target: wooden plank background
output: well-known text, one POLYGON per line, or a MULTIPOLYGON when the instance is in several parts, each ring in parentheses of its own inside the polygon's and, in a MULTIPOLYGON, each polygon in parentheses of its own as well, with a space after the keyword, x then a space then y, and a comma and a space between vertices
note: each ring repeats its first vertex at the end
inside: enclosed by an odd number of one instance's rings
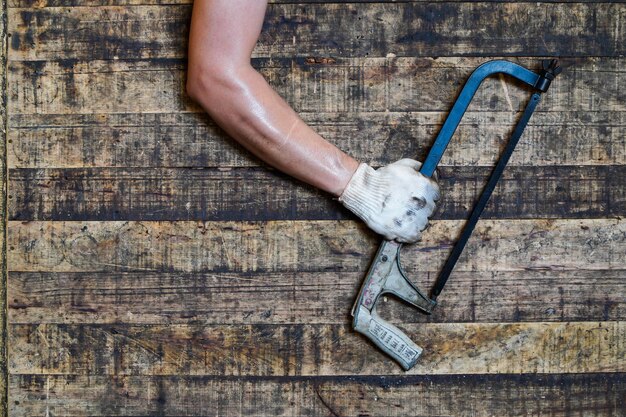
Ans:
POLYGON ((0 230, 0 376, 0 417, 6 417, 7 413, 8 376, 7 359, 7 260, 6 256, 7 250, 6 246, 7 242, 7 170, 7 152, 6 148, 7 142, 7 12, 6 3, 2 2, 0 9, 0 125, 0 199, 0 215, 2 223, 0 230))
MULTIPOLYGON (((536 111, 499 186, 432 316, 423 315, 386 298, 381 311, 426 349, 420 363, 407 374, 351 329, 349 311, 379 239, 330 197, 271 169, 231 141, 185 94, 186 49, 191 9, 190 0, 8 0, 7 9, 6 97, 6 155, 8 168, 7 227, 8 296, 7 360, 9 393, 4 412, 17 416, 510 416, 626 416, 626 57, 626 3, 589 0, 533 2, 493 1, 272 1, 261 36, 252 63, 318 133, 359 159, 379 166, 403 157, 424 157, 465 79, 478 64, 500 57, 537 69, 541 58, 559 56, 564 69, 536 111)), ((529 93, 519 84, 497 76, 484 82, 440 165, 444 202, 421 243, 403 249, 406 272, 423 288, 431 285, 529 93)))

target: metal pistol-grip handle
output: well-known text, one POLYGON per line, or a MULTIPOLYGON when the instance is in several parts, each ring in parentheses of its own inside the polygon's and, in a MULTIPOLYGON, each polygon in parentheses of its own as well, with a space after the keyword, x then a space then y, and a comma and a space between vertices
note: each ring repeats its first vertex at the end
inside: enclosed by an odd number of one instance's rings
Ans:
POLYGON ((398 328, 381 319, 377 314, 375 310, 370 311, 362 307, 358 309, 354 322, 354 326, 355 330, 369 338, 373 342, 382 350, 399 363, 405 371, 410 369, 415 365, 423 350, 412 341, 398 328))

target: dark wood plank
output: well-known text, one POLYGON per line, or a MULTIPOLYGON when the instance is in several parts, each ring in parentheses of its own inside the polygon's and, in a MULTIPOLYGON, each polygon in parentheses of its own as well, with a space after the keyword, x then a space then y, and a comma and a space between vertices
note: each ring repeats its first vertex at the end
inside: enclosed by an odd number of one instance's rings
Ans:
MULTIPOLYGON (((11 271, 85 272, 91 271, 216 272, 311 272, 324 271, 365 272, 380 240, 360 222, 344 221, 210 222, 89 222, 67 221, 44 222, 34 221, 26 222, 10 221, 8 229, 8 262, 11 271)), ((626 269, 626 219, 547 220, 481 220, 454 271, 597 270, 626 269)), ((433 221, 419 244, 403 247, 402 263, 408 273, 418 279, 424 271, 438 271, 464 221, 433 221)))
MULTIPOLYGON (((186 167, 209 168, 251 167, 262 165, 259 160, 241 148, 202 114, 150 114, 12 115, 9 134, 8 157, 9 168, 141 167, 186 167)), ((538 112, 534 114, 510 162, 509 166, 578 165, 626 165, 626 112, 573 112, 538 112)), ((379 167, 405 157, 424 158, 446 115, 440 112, 414 113, 350 113, 346 114, 310 113, 301 114, 305 121, 327 139, 359 160, 379 167)), ((491 165, 508 137, 515 116, 508 112, 470 112, 465 115, 441 162, 441 166, 458 165, 491 165)))
POLYGON ((536 415, 556 417, 583 415, 591 417, 623 416, 623 405, 626 392, 626 379, 624 374, 601 374, 517 375, 448 375, 444 376, 296 378, 285 377, 253 379, 194 376, 115 376, 13 375, 10 380, 12 393, 11 415, 45 415, 46 411, 51 415, 74 416, 206 416, 210 415, 231 416, 304 416, 405 417, 433 416, 482 417, 492 416, 495 409, 502 415, 536 415))
MULTIPOLYGON (((241 221, 300 220, 331 220, 356 218, 330 197, 285 175, 262 168, 228 169, 203 169, 82 168, 78 169, 15 169, 10 171, 9 220, 161 220, 241 221)), ((581 166, 507 167, 483 216, 485 218, 568 218, 626 216, 626 165, 611 166, 581 166)), ((442 203, 436 219, 464 219, 478 197, 492 167, 440 167, 440 184, 442 191, 442 203)))
MULTIPOLYGON (((60 323, 65 324, 94 323, 166 324, 187 324, 199 322, 218 325, 243 324, 316 324, 327 323, 344 324, 365 275, 365 271, 349 272, 225 273, 201 273, 195 274, 160 272, 90 272, 86 273, 12 272, 10 276, 9 318, 12 324, 60 323)), ((454 272, 433 314, 428 316, 395 301, 394 297, 384 297, 378 311, 394 323, 579 321, 622 320, 626 315, 626 300, 623 295, 626 288, 626 270, 594 270, 549 271, 534 270, 501 272, 454 272)), ((420 282, 420 287, 427 292, 433 284, 435 274, 427 270, 410 277, 420 282)))
MULTIPOLYGON (((347 322, 343 325, 207 325, 200 322, 188 325, 85 325, 41 324, 25 325, 9 324, 9 367, 12 374, 145 375, 212 375, 216 376, 329 375, 393 375, 404 374, 403 370, 363 337, 352 330, 347 322)), ((626 372, 626 321, 612 322, 520 323, 513 324, 485 323, 398 324, 424 351, 419 362, 408 374, 561 373, 626 372)))
MULTIPOLYGON (((626 8, 622 3, 561 4, 557 3, 414 3, 312 4, 305 7, 295 4, 273 4, 268 9, 260 41, 255 51, 257 56, 291 56, 301 54, 327 56, 386 56, 389 52, 402 56, 516 55, 539 56, 549 55, 570 56, 619 56, 625 53, 623 35, 626 31, 624 15, 626 8)), ((191 7, 187 5, 163 6, 42 8, 38 9, 9 9, 12 60, 38 60, 70 58, 92 59, 139 58, 179 58, 185 56, 191 7)))

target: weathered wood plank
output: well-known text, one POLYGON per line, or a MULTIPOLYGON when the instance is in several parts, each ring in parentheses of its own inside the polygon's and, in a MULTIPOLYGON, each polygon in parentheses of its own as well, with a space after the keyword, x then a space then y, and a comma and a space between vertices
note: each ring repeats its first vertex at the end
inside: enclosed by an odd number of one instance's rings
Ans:
MULTIPOLYGON (((13 8, 33 8, 56 7, 82 6, 87 7, 110 6, 143 5, 155 5, 192 4, 193 0, 8 0, 8 7, 13 8)), ((353 3, 355 0, 268 0, 269 4, 275 3, 290 4, 301 4, 318 3, 323 4, 346 3, 353 3)), ((626 0, 546 0, 545 3, 605 3, 609 2, 616 3, 621 3, 626 2, 626 0)), ((436 2, 445 2, 449 0, 359 0, 360 3, 371 3, 436 2)), ((497 2, 501 3, 514 2, 529 2, 532 0, 483 0, 487 2, 497 2)), ((470 2, 474 0, 464 0, 470 2)))
MULTIPOLYGON (((400 373, 398 368, 348 327, 347 311, 378 240, 355 222, 276 222, 262 223, 10 222, 10 269, 47 272, 11 272, 11 370, 29 374, 12 376, 11 415, 446 415, 622 415, 624 394, 626 368, 625 323, 599 321, 623 319, 626 230, 622 219, 582 220, 483 221, 433 317, 417 316, 386 302, 385 313, 399 322, 428 349, 420 373, 606 372, 600 375, 449 376, 392 378, 226 378, 222 375, 333 375, 400 373), (494 324, 493 320, 542 323, 494 324), (80 374, 50 376, 46 372, 80 374)), ((263 170, 225 172, 157 169, 131 172, 132 167, 256 167, 260 165, 218 131, 184 95, 184 61, 190 0, 174 0, 158 7, 127 5, 159 4, 160 0, 10 0, 12 6, 71 6, 67 8, 12 9, 12 57, 42 62, 12 62, 10 70, 11 127, 9 164, 16 168, 61 168, 119 166, 122 170, 14 170, 10 174, 25 186, 27 180, 58 179, 52 188, 12 196, 14 219, 32 219, 43 213, 59 219, 236 219, 218 214, 249 197, 255 201, 244 219, 298 218, 303 212, 345 218, 332 201, 280 176, 287 188, 283 201, 256 202, 251 190, 221 198, 208 179, 250 179, 257 185, 275 176, 263 170), (185 184, 226 204, 206 218, 199 198, 179 187, 185 184), (113 195, 100 179, 103 173, 114 179, 113 195), (174 193, 145 196, 155 186, 174 193), (124 7, 74 7, 108 4, 124 7), (179 208, 191 202, 188 214, 179 208)), ((626 11, 624 4, 515 4, 465 3, 344 5, 312 0, 319 5, 273 4, 256 56, 273 57, 254 61, 276 89, 328 138, 361 159, 380 165, 402 156, 423 154, 474 61, 401 58, 349 60, 339 56, 371 55, 524 54, 623 55, 626 11), (305 56, 333 57, 330 64, 307 64, 305 56), (390 152, 380 145, 382 137, 395 140, 390 152), (298 60, 274 58, 303 54, 298 60)), ((531 168, 536 177, 521 178, 528 169, 513 171, 501 191, 523 191, 514 208, 511 194, 494 202, 495 216, 542 209, 560 217, 622 215, 626 198, 622 166, 626 161, 623 58, 574 61, 547 97, 518 150, 513 165, 598 165, 602 168, 531 168), (532 184, 532 178, 545 179, 547 171, 551 186, 532 184)), ((488 165, 508 130, 521 90, 495 79, 479 94, 458 146, 447 155, 446 165, 488 165)), ((420 250, 407 248, 407 272, 431 281, 461 223, 438 220, 420 250)), ((457 182, 441 215, 452 218, 475 191, 457 182)))
POLYGON ((0 342, 0 417, 7 417, 7 407, 8 385, 7 346, 7 257, 7 200, 8 170, 7 157, 8 118, 7 111, 8 106, 7 87, 7 13, 7 4, 3 1, 0 6, 0 224, 0 342))
MULTIPOLYGON (((181 111, 188 106, 190 111, 201 112, 184 98, 182 80, 172 81, 172 68, 160 61, 141 65, 112 61, 113 68, 101 63, 76 64, 67 77, 57 78, 43 74, 70 71, 71 65, 60 66, 56 63, 44 63, 44 69, 17 69, 10 84, 13 109, 9 139, 9 164, 16 167, 41 166, 238 166, 259 164, 215 127, 204 114, 171 113, 161 114, 109 114, 120 111, 181 111), (84 114, 19 114, 28 111, 84 114), (169 85, 164 90, 153 88, 154 83, 169 85), (96 74, 104 77, 95 83, 96 74)), ((325 137, 359 159, 383 164, 406 155, 422 156, 438 131, 447 110, 454 100, 461 83, 482 59, 454 59, 445 60, 403 60, 396 68, 386 60, 347 60, 337 67, 302 64, 309 68, 289 71, 289 60, 277 65, 282 68, 270 74, 270 81, 302 114, 305 120, 325 137), (354 83, 345 81, 350 72, 357 72, 354 83), (438 76, 455 82, 438 83, 438 76)), ((626 137, 624 115, 626 99, 622 59, 610 60, 591 59, 571 65, 546 96, 539 110, 552 110, 535 114, 511 164, 531 165, 624 163, 626 159, 626 137)), ((494 79, 487 80, 472 103, 471 108, 443 160, 443 164, 489 164, 495 159, 495 150, 509 134, 515 117, 514 113, 529 95, 513 84, 494 79)))
MULTIPOLYGON (((396 57, 386 58, 335 58, 320 61, 313 57, 281 58, 253 59, 253 64, 276 90, 299 112, 325 113, 354 112, 448 111, 466 79, 477 66, 492 58, 469 58, 465 57, 437 58, 396 57)), ((68 114, 203 111, 185 95, 186 59, 102 60, 68 58, 64 60, 13 62, 9 65, 11 114, 50 113, 68 114)), ((562 58, 564 69, 543 99, 538 111, 626 111, 625 59, 621 57, 586 58, 562 58)), ((529 97, 528 90, 504 77, 493 77, 484 82, 472 102, 471 111, 521 111, 529 97)), ((508 58, 532 69, 538 69, 539 58, 508 58)))
MULTIPOLYGON (((347 314, 358 292, 364 273, 360 272, 304 272, 240 274, 230 273, 210 273, 196 274, 139 272, 119 273, 40 273, 12 272, 10 276, 9 318, 12 324, 60 323, 67 324, 89 323, 172 324, 188 324, 198 322, 206 324, 298 324, 345 323, 347 314)), ((396 323, 455 322, 595 321, 623 319, 626 315, 626 270, 582 271, 461 272, 454 273, 431 316, 421 314, 389 297, 384 298, 379 307, 381 314, 396 323)), ((432 287, 433 273, 418 274, 423 291, 432 287)))
MULTIPOLYGON (((303 53, 326 56, 385 56, 391 52, 401 56, 510 55, 545 56, 558 51, 559 56, 616 56, 625 54, 623 35, 626 31, 626 7, 619 3, 560 4, 512 3, 446 3, 410 3, 312 4, 305 7, 295 4, 275 4, 268 7, 263 31, 255 51, 257 56, 290 56, 303 53)), ((162 6, 41 8, 37 9, 9 8, 12 60, 39 60, 69 58, 93 59, 138 58, 179 58, 185 55, 191 10, 189 5, 162 6)))
POLYGON ((623 374, 563 374, 559 375, 465 375, 386 377, 281 378, 249 379, 190 376, 111 376, 19 375, 11 376, 12 401, 10 405, 12 415, 45 415, 47 410, 51 415, 76 416, 142 416, 149 415, 172 416, 204 416, 208 415, 233 416, 344 416, 399 417, 434 416, 483 417, 492 416, 495 409, 503 415, 536 415, 558 417, 581 415, 592 417, 623 416, 623 400, 626 393, 626 382, 623 374))
MULTIPOLYGON (((355 218, 338 203, 323 193, 284 175, 261 168, 248 168, 231 170, 215 169, 188 169, 94 168, 90 169, 17 169, 10 171, 10 189, 8 215, 10 220, 185 220, 219 221, 304 220, 333 220, 355 218)), ((604 166, 509 167, 498 184, 492 200, 484 213, 483 218, 565 218, 626 216, 626 165, 604 166)), ((481 191, 492 167, 464 167, 441 167, 440 183, 443 199, 437 219, 465 219, 481 191)))
MULTIPOLYGON (((114 271, 245 272, 252 271, 265 272, 365 271, 380 240, 360 222, 345 221, 225 222, 24 222, 10 221, 8 231, 8 263, 11 271, 47 271, 51 272, 114 271)), ((626 219, 548 220, 481 220, 455 271, 512 271, 547 270, 597 270, 626 269, 626 219)), ((403 264, 410 275, 418 277, 419 271, 438 271, 464 221, 433 221, 420 243, 403 248, 403 264)))
MULTIPOLYGON (((300 375, 376 375, 403 374, 403 370, 347 325, 248 325, 214 326, 197 323, 192 325, 68 325, 42 324, 9 326, 9 369, 14 374, 142 375, 230 375, 241 376, 300 375)), ((409 374, 557 373, 626 372, 626 322, 617 322, 522 323, 514 324, 489 323, 471 324, 404 324, 400 325, 424 350, 421 360, 409 374)))
MULTIPOLYGON (((254 167, 262 164, 223 133, 203 114, 150 114, 12 115, 9 133, 8 160, 10 168, 131 167, 194 167, 203 168, 254 167)), ((578 165, 626 165, 626 112, 535 112, 511 160, 509 166, 578 165)), ((407 156, 423 159, 445 117, 443 113, 420 112, 416 113, 358 113, 340 114, 302 113, 303 119, 324 137, 359 160, 381 166, 407 156)), ((489 165, 495 162, 513 124, 512 113, 498 112, 471 112, 466 114, 439 165, 489 165)))

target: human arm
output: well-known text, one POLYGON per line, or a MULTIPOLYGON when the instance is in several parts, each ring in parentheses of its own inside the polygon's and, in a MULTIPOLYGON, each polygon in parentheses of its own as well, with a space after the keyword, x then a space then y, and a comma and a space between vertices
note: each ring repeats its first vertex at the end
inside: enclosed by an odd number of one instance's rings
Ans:
POLYGON ((227 133, 249 150, 270 165, 292 176, 339 197, 360 163, 314 132, 282 98, 272 89, 262 76, 251 66, 250 57, 260 33, 267 4, 265 0, 198 0, 194 1, 189 41, 187 91, 227 133))
POLYGON ((187 91, 227 133, 261 159, 285 173, 332 194, 377 232, 390 239, 408 242, 417 240, 433 211, 438 194, 436 183, 419 174, 416 160, 408 164, 400 161, 375 171, 365 164, 361 164, 313 131, 269 85, 262 76, 251 66, 250 59, 261 30, 267 4, 266 0, 194 0, 189 42, 187 91))

